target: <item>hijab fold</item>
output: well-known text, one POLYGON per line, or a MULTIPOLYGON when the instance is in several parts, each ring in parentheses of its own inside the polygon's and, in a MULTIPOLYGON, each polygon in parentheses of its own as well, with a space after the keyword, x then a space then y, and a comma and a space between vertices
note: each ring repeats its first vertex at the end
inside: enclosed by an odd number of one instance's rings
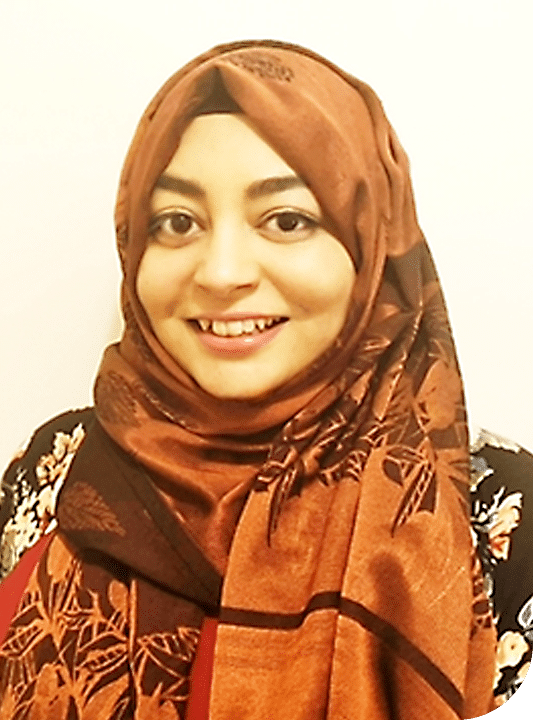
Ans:
MULTIPOLYGON (((116 212, 117 237, 124 275, 122 297, 126 328, 121 342, 105 351, 95 386, 95 414, 106 435, 156 489, 164 504, 149 506, 154 524, 169 511, 223 577, 208 720, 334 720, 451 719, 481 715, 490 710, 495 638, 468 529, 467 431, 462 385, 440 285, 427 245, 417 222, 406 157, 372 89, 306 49, 266 40, 219 46, 188 64, 163 86, 140 121, 122 173, 116 212), (222 96, 247 117, 255 129, 305 181, 319 202, 332 232, 352 256, 357 276, 346 324, 331 348, 287 384, 256 400, 224 401, 209 395, 175 362, 157 340, 135 290, 138 266, 147 242, 151 193, 195 113, 215 110, 222 96)), ((127 601, 141 619, 159 602, 144 568, 143 595, 130 590, 127 601)), ((161 608, 172 606, 172 593, 166 588, 161 608)), ((98 547, 113 556, 112 543, 98 547)), ((71 531, 71 543, 81 542, 71 531)))

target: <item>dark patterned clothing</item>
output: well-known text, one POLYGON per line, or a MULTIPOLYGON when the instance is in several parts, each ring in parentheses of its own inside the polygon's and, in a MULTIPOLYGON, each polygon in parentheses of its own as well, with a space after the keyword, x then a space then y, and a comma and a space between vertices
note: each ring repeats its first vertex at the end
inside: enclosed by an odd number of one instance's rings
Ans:
MULTIPOLYGON (((141 119, 122 171, 115 217, 123 273, 122 294, 125 328, 121 341, 105 349, 95 385, 95 410, 101 431, 89 428, 58 498, 58 531, 39 567, 42 606, 58 578, 54 557, 74 548, 72 563, 80 562, 87 604, 96 592, 112 616, 117 596, 127 624, 127 663, 105 674, 87 696, 77 689, 71 705, 86 720, 96 715, 97 698, 139 718, 151 700, 161 714, 181 716, 184 687, 172 681, 168 658, 153 649, 152 635, 195 626, 192 610, 219 612, 208 720, 391 720, 455 720, 487 713, 494 706, 492 689, 496 636, 479 560, 471 543, 467 433, 463 389, 442 292, 431 255, 417 221, 406 156, 372 89, 308 50, 279 42, 254 41, 220 46, 192 61, 164 84, 141 119), (150 200, 193 117, 218 107, 219 100, 243 113, 255 133, 303 180, 321 208, 319 225, 343 245, 357 275, 334 340, 282 383, 267 381, 269 390, 252 397, 227 397, 223 387, 212 395, 154 331, 151 314, 138 295, 139 262, 161 238, 150 200), (162 686, 153 687, 154 673, 138 671, 137 651, 146 641, 162 666, 162 686)), ((258 286, 238 283, 223 298, 189 272, 177 319, 266 308, 262 289, 274 280, 263 266, 258 286)), ((87 668, 81 648, 72 666, 70 639, 54 656, 41 633, 38 647, 55 673, 41 693, 42 702, 55 703, 58 690, 87 668)), ((291 269, 302 248, 294 242, 280 250, 287 259, 275 288, 292 305, 291 269)), ((293 346, 290 321, 279 333, 281 358, 293 346)), ((33 674, 17 684, 18 702, 27 702, 33 674)), ((61 436, 59 455, 79 438, 72 428, 61 436)), ((265 356, 240 360, 261 374, 265 356)), ((52 618, 51 642, 64 637, 52 618)), ((167 248, 179 265, 182 247, 167 248)), ((194 259, 201 264, 210 256, 208 247, 194 259)), ((82 601, 73 614, 79 616, 90 606, 82 601)), ((51 455, 52 470, 64 462, 51 455)), ((235 340, 220 340, 228 351, 235 340)))
POLYGON ((204 615, 217 609, 221 578, 170 513, 142 471, 116 448, 99 428, 90 409, 60 416, 39 430, 25 455, 10 465, 3 482, 2 525, 2 572, 9 573, 29 547, 41 542, 39 562, 20 592, 25 588, 0 651, 0 718, 25 718, 36 703, 44 718, 98 720, 153 717, 154 712, 168 720, 184 718, 189 690, 189 677, 204 615))
POLYGON ((531 558, 531 542, 533 522, 533 456, 511 441, 482 430, 472 444, 472 526, 475 540, 483 566, 486 591, 490 598, 498 632, 498 647, 496 660, 495 693, 497 705, 502 704, 512 696, 520 686, 530 666, 533 643, 533 564, 531 558))
MULTIPOLYGON (((139 478, 114 446, 95 428, 92 408, 63 415, 42 426, 25 452, 16 457, 3 478, 0 514, 2 577, 9 575, 29 547, 49 573, 35 572, 11 622, 10 634, 0 650, 0 697, 9 693, 10 702, 24 718, 28 709, 22 689, 28 687, 28 667, 33 672, 32 687, 47 682, 57 688, 52 695, 59 717, 67 717, 69 704, 76 708, 77 717, 91 717, 94 708, 106 713, 100 717, 127 718, 134 704, 149 714, 151 702, 165 705, 169 718, 184 717, 189 687, 189 674, 206 608, 216 614, 221 579, 185 532, 169 536, 171 524, 159 528, 161 536, 148 539, 143 533, 144 518, 136 514, 119 517, 107 507, 108 493, 121 493, 126 507, 128 491, 141 495, 150 516, 166 517, 160 498, 139 478), (162 567, 160 580, 189 597, 176 608, 174 600, 157 613, 133 618, 141 594, 144 608, 152 607, 151 594, 157 592, 158 609, 167 593, 143 581, 143 566, 157 562, 157 545, 164 537, 174 545, 182 566, 178 573, 162 567), (79 539, 90 533, 92 552, 74 553, 63 535, 57 533, 56 501, 63 489, 60 525, 79 539), (123 551, 124 565, 94 550, 94 541, 99 532, 115 538, 115 558, 123 551), (82 481, 83 472, 90 472, 93 465, 83 466, 89 449, 92 464, 98 455, 101 492, 82 481), (119 546, 131 541, 132 533, 144 538, 142 555, 133 560, 129 548, 119 546), (77 456, 76 482, 68 484, 69 472, 77 456), (192 562, 200 579, 193 580, 187 568, 192 562), (90 429, 90 447, 79 453, 90 429), (130 641, 132 624, 137 627, 134 644, 130 641), (124 663, 133 669, 129 675, 123 672, 124 663), (137 568, 137 577, 132 576, 131 565, 137 568)), ((481 430, 472 447, 472 529, 484 570, 486 592, 490 596, 499 636, 495 682, 496 702, 501 705, 518 689, 530 665, 533 642, 533 577, 529 550, 533 505, 533 456, 511 442, 481 430)))

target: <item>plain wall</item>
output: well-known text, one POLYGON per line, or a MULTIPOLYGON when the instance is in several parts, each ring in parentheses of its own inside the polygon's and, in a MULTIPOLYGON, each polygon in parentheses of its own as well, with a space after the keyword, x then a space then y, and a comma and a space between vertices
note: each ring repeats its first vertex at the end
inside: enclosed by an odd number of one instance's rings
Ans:
POLYGON ((5 461, 35 425, 63 409, 90 403, 93 378, 103 347, 120 334, 118 262, 115 255, 112 213, 119 170, 138 118, 154 92, 171 73, 196 54, 216 44, 242 38, 276 38, 309 46, 371 84, 377 91, 410 158, 420 222, 434 254, 445 291, 464 376, 472 422, 508 436, 533 449, 531 361, 533 301, 530 278, 533 266, 532 219, 533 165, 530 32, 533 14, 529 0, 420 0, 322 3, 274 1, 258 6, 240 0, 226 8, 215 0, 203 0, 201 14, 174 0, 156 0, 148 5, 100 0, 85 4, 66 0, 19 0, 0 4, 0 202, 2 229, 0 264, 1 398, 0 461, 5 461))

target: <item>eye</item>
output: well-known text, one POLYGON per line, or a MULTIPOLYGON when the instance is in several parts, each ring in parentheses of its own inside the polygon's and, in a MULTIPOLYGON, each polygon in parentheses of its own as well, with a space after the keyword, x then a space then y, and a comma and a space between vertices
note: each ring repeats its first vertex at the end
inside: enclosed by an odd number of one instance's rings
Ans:
POLYGON ((201 228, 200 223, 187 211, 176 209, 168 209, 160 212, 152 218, 149 227, 149 234, 163 244, 174 246, 179 244, 195 235, 201 228))
POLYGON ((319 221, 300 212, 292 210, 282 210, 270 214, 261 222, 261 228, 270 235, 284 239, 291 239, 296 240, 303 239, 309 235, 319 225, 319 221))

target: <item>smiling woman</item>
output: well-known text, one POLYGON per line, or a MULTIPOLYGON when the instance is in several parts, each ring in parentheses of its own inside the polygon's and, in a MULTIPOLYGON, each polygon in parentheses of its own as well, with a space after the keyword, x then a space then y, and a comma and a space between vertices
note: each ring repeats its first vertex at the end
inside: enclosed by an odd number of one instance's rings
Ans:
MULTIPOLYGON (((105 351, 96 381, 94 407, 66 413, 44 425, 9 468, 2 487, 2 569, 13 604, 0 654, 0 719, 13 720, 35 713, 47 720, 163 717, 174 720, 392 720, 458 720, 491 711, 496 636, 468 521, 468 447, 462 385, 437 274, 416 217, 405 154, 371 89, 309 50, 277 42, 244 42, 217 48, 191 62, 163 86, 142 117, 123 169, 116 210, 117 238, 123 271, 124 336, 105 351)), ((513 653, 500 651, 500 665, 513 653)))
POLYGON ((325 219, 317 200, 307 186, 239 114, 210 114, 195 118, 183 134, 179 147, 152 193, 151 239, 143 255, 137 277, 137 293, 160 343, 203 389, 217 397, 238 399, 263 396, 299 374, 332 345, 345 323, 355 277, 353 262, 345 247, 325 229, 325 219))

